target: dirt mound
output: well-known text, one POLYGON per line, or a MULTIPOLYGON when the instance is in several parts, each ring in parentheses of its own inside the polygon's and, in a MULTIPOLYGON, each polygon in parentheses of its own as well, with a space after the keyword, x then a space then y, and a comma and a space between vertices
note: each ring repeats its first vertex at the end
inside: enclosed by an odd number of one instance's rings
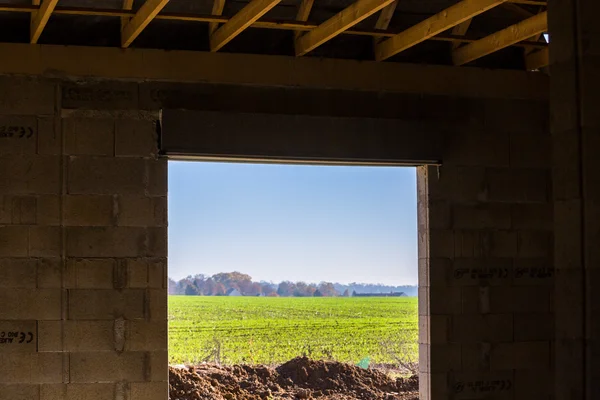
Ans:
POLYGON ((384 373, 377 370, 367 370, 354 366, 336 362, 316 361, 305 358, 296 358, 276 368, 243 365, 229 366, 202 365, 183 368, 170 368, 169 377, 170 400, 263 400, 279 399, 368 400, 395 399, 408 400, 418 400, 418 378, 414 376, 410 378, 391 378, 384 373))

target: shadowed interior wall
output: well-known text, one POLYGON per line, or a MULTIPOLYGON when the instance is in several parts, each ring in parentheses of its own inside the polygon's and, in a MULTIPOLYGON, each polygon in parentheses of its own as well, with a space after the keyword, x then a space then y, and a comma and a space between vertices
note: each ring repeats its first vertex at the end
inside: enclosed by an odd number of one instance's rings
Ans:
POLYGON ((0 399, 20 400, 57 399, 163 400, 167 398, 166 253, 167 246, 166 161, 157 158, 155 115, 148 113, 67 111, 61 105, 60 84, 49 80, 1 78, 0 83, 0 282, 0 337, 8 339, 0 342, 0 399))
POLYGON ((439 140, 430 144, 442 152, 442 167, 422 167, 419 172, 419 246, 421 398, 426 399, 548 399, 547 382, 551 379, 553 323, 552 216, 547 101, 485 97, 471 98, 409 94, 142 82, 30 79, 13 77, 0 80, 0 187, 2 191, 0 241, 2 299, 1 330, 32 333, 31 343, 0 344, 0 399, 165 400, 167 384, 166 241, 166 159, 157 158, 157 121, 160 108, 240 112, 298 115, 390 119, 404 122, 407 130, 435 132, 439 140))

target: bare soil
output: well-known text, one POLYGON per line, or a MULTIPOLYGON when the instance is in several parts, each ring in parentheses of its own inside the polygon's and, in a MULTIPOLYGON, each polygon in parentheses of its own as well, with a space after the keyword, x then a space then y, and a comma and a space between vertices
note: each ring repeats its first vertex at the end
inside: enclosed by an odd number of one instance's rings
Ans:
POLYGON ((316 361, 303 357, 299 357, 277 367, 241 365, 225 366, 206 364, 188 367, 170 367, 169 375, 170 400, 289 400, 293 399, 352 400, 418 400, 418 378, 414 376, 407 378, 394 378, 376 369, 364 369, 348 364, 326 361, 316 361))

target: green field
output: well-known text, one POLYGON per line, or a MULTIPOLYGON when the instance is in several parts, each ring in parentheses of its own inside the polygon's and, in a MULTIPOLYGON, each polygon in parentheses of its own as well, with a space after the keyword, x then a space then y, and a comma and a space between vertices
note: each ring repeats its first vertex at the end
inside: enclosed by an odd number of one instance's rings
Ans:
POLYGON ((224 364, 245 363, 275 364, 287 361, 296 356, 305 355, 315 358, 332 359, 344 362, 356 362, 367 355, 375 363, 396 363, 398 359, 417 361, 417 298, 296 298, 238 297, 169 296, 169 354, 171 363, 195 363, 203 361, 219 361, 224 364))

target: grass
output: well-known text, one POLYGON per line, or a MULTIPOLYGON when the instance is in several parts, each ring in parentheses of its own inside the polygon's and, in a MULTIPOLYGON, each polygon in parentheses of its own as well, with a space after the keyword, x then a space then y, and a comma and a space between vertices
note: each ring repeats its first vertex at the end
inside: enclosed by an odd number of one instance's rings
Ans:
POLYGON ((259 364, 274 364, 284 362, 301 355, 354 363, 367 356, 375 363, 397 363, 399 359, 410 361, 417 361, 417 326, 417 298, 292 298, 169 296, 169 355, 171 363, 196 363, 204 361, 216 361, 226 364, 244 363, 259 364))

